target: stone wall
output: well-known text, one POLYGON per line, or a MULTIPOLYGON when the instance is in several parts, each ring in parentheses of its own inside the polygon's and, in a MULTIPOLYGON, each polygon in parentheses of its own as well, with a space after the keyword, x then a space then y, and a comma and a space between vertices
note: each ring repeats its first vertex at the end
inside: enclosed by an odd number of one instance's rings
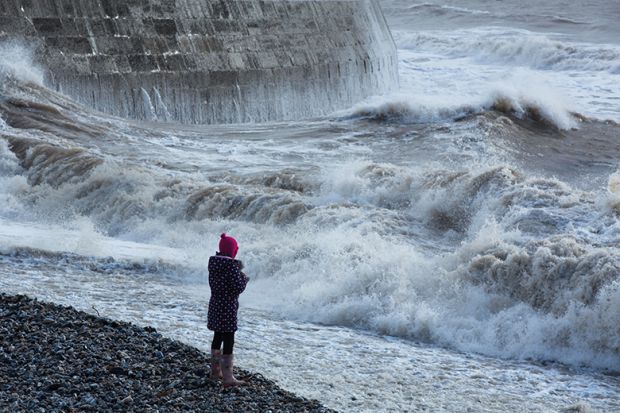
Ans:
POLYGON ((0 5, 0 38, 21 38, 37 49, 41 62, 48 70, 48 84, 58 90, 95 109, 115 115, 145 119, 173 120, 189 123, 221 123, 295 119, 322 115, 336 109, 349 106, 365 97, 394 89, 398 83, 396 50, 389 29, 375 0, 68 0, 1 0, 0 5))

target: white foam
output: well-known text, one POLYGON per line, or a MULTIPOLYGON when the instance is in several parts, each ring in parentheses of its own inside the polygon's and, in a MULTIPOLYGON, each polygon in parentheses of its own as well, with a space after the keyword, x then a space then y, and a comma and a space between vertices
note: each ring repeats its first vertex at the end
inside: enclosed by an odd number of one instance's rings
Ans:
POLYGON ((0 251, 6 253, 19 248, 25 248, 60 253, 72 253, 89 257, 112 257, 118 260, 126 260, 134 262, 156 261, 163 260, 170 263, 182 264, 187 258, 183 251, 177 249, 149 244, 145 244, 120 240, 104 236, 97 231, 92 223, 86 218, 81 218, 73 221, 64 226, 11 221, 0 218, 0 251))
POLYGON ((26 82, 31 82, 42 86, 44 82, 44 70, 34 63, 34 52, 33 48, 23 42, 13 41, 0 42, 0 84, 6 80, 3 79, 7 76, 26 82))
POLYGON ((413 123, 449 122, 466 115, 476 114, 501 106, 512 115, 519 117, 528 117, 528 111, 535 110, 542 119, 560 129, 566 130, 576 127, 577 123, 570 112, 577 112, 578 108, 571 106, 570 99, 566 98, 560 91, 550 86, 544 76, 528 71, 514 71, 511 75, 501 78, 481 80, 476 84, 468 84, 469 94, 465 91, 456 94, 452 91, 436 91, 442 94, 401 93, 388 96, 375 97, 355 106, 351 111, 352 115, 369 116, 375 118, 384 118, 413 123))

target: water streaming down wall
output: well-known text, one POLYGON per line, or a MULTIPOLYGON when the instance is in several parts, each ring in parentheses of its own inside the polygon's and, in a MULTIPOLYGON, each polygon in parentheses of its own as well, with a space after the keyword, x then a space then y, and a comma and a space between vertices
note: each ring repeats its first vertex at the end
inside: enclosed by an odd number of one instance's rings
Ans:
POLYGON ((120 2, 108 0, 1 0, 0 5, 0 39, 21 39, 36 49, 42 64, 48 69, 47 82, 56 89, 95 109, 115 115, 143 119, 177 120, 186 123, 221 123, 295 119, 322 115, 336 109, 346 107, 368 96, 392 90, 398 85, 396 49, 388 27, 375 0, 326 1, 322 0, 131 0, 120 2))

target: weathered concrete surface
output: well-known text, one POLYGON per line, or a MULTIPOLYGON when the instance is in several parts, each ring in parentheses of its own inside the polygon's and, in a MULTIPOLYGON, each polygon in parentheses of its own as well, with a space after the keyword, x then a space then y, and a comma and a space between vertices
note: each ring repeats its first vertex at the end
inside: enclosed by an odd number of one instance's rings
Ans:
POLYGON ((37 49, 42 63, 48 69, 48 81, 51 86, 93 108, 116 115, 145 119, 175 120, 187 123, 223 123, 294 119, 321 115, 350 105, 370 95, 394 89, 398 83, 396 49, 387 25, 375 0, 82 0, 1 0, 0 5, 0 38, 22 38, 37 49))

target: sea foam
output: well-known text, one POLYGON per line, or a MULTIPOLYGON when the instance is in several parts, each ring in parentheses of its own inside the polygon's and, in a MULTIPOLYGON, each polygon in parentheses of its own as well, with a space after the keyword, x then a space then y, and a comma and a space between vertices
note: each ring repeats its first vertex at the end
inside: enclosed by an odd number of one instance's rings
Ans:
POLYGON ((575 115, 576 111, 562 94, 531 73, 521 73, 505 79, 486 82, 470 96, 445 94, 436 96, 403 93, 370 99, 351 109, 349 116, 408 123, 451 122, 460 118, 474 115, 493 110, 522 119, 527 119, 545 123, 560 130, 572 129, 578 125, 578 119, 575 115))

